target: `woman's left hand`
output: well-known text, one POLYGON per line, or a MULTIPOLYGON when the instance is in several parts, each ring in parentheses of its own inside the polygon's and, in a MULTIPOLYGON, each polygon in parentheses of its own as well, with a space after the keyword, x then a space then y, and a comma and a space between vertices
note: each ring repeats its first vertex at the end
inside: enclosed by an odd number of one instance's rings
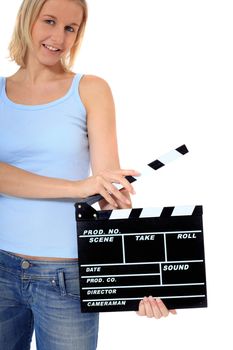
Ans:
POLYGON ((143 297, 145 298, 139 303, 139 307, 137 313, 140 316, 146 316, 150 318, 154 318, 159 319, 162 317, 166 317, 171 313, 175 315, 176 314, 177 314, 176 310, 168 310, 164 303, 163 302, 160 298, 154 298, 151 296, 147 297, 143 297))

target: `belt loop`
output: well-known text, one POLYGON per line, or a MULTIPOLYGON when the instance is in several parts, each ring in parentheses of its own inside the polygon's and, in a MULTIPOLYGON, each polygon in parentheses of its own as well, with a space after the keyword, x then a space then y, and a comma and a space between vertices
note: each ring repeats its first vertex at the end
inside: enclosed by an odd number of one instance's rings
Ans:
POLYGON ((66 295, 65 281, 64 276, 64 271, 63 269, 59 269, 58 271, 57 269, 58 279, 59 284, 61 295, 64 296, 66 295))

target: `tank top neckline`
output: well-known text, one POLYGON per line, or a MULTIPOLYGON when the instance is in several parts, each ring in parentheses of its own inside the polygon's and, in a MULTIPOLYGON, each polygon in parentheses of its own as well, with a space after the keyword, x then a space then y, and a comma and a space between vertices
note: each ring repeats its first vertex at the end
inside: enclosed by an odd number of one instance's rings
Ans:
POLYGON ((59 98, 47 103, 43 104, 30 105, 20 104, 14 102, 7 96, 6 89, 6 77, 3 77, 2 97, 3 103, 4 101, 7 105, 12 107, 16 109, 33 110, 38 110, 45 109, 51 107, 52 107, 63 102, 68 98, 75 92, 78 93, 75 88, 76 86, 76 82, 80 76, 81 75, 77 73, 72 77, 72 82, 68 90, 65 95, 59 98))

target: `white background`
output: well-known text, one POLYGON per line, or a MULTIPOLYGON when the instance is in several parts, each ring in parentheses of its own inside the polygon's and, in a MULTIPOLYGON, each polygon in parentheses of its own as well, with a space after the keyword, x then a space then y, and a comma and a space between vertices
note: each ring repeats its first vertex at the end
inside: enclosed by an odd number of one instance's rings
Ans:
MULTIPOLYGON (((232 314, 232 240, 232 171, 230 167, 232 160, 232 129, 230 125, 233 109, 232 103, 233 81, 233 50, 232 46, 233 20, 232 1, 200 0, 89 0, 89 21, 83 46, 73 71, 98 75, 107 80, 111 86, 116 104, 119 147, 122 167, 137 169, 161 155, 185 143, 190 152, 182 158, 158 171, 152 178, 142 179, 135 184, 136 194, 133 199, 134 207, 202 204, 204 208, 204 225, 208 296, 209 305, 207 309, 195 309, 179 310, 177 316, 172 315, 159 321, 136 316, 134 312, 120 313, 103 313, 101 318, 98 350, 139 349, 153 350, 162 347, 166 349, 189 350, 217 347, 227 350, 233 348, 230 323, 226 318, 232 314)), ((7 60, 7 48, 20 0, 8 0, 0 3, 0 75, 6 76, 15 72, 16 66, 7 60)))

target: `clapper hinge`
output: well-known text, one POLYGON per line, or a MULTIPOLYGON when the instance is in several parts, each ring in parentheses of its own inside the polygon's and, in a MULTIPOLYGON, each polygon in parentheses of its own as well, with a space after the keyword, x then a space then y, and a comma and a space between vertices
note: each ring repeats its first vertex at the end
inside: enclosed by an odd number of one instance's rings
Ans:
POLYGON ((83 220, 98 219, 98 211, 95 210, 92 206, 85 202, 79 202, 75 204, 76 212, 76 220, 78 221, 83 220))

